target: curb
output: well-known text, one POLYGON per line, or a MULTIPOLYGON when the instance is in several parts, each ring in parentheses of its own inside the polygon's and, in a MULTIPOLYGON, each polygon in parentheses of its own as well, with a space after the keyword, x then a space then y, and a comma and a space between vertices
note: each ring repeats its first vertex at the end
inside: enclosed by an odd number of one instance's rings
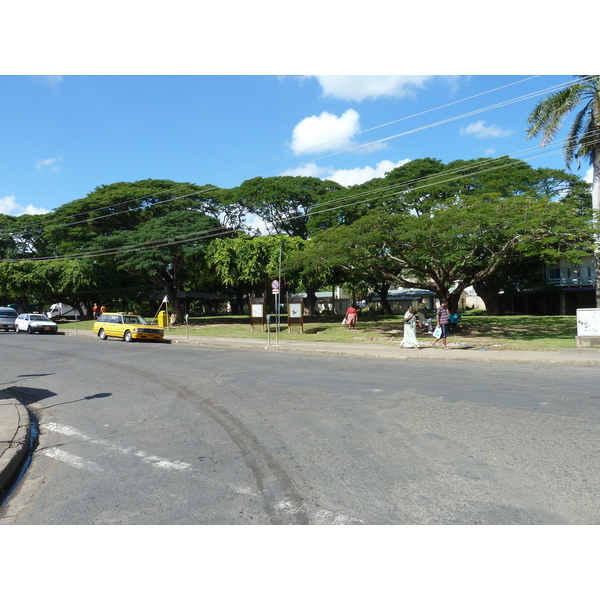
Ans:
POLYGON ((25 406, 13 398, 0 398, 0 405, 6 410, 10 411, 10 405, 16 414, 17 427, 12 438, 5 440, 0 438, 0 450, 4 450, 0 455, 0 493, 6 492, 9 484, 11 483, 14 476, 22 467, 28 456, 31 436, 31 424, 29 414, 25 406))
MULTIPOLYGON (((190 336, 187 340, 184 334, 169 332, 162 343, 176 345, 201 347, 224 350, 224 349, 331 356, 346 356, 403 361, 411 360, 453 362, 508 363, 537 364, 581 366, 600 366, 600 349, 595 347, 562 349, 551 351, 536 350, 532 351, 497 351, 484 348, 476 349, 453 347, 451 352, 443 352, 423 345, 421 352, 399 348, 397 343, 388 345, 352 343, 347 344, 336 342, 310 342, 279 340, 278 344, 269 344, 267 339, 262 340, 241 338, 198 336, 190 336)), ((82 336, 93 335, 91 331, 69 332, 65 335, 82 336)))
POLYGON ((487 351, 458 348, 451 348, 451 353, 425 346, 420 351, 398 348, 397 344, 385 347, 378 345, 328 343, 282 342, 277 345, 268 345, 264 342, 234 338, 218 338, 202 337, 183 339, 173 336, 167 343, 216 349, 250 350, 255 351, 334 356, 349 356, 400 361, 418 360, 423 361, 450 362, 509 363, 562 365, 581 366, 600 366, 600 349, 566 349, 555 351, 487 351))

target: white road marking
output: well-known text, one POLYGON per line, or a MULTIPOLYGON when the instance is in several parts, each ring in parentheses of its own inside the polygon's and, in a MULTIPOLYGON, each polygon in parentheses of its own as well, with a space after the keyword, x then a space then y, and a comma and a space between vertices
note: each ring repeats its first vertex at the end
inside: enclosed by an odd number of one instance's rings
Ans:
POLYGON ((153 455, 149 455, 143 451, 139 451, 134 448, 124 448, 102 439, 95 439, 83 433, 72 427, 55 423, 47 423, 40 427, 49 431, 53 431, 71 437, 75 437, 90 443, 101 445, 115 451, 125 454, 131 454, 139 458, 144 462, 160 469, 182 471, 191 469, 191 464, 180 461, 172 461, 153 455))
POLYGON ((103 471, 102 467, 91 461, 86 460, 80 457, 59 449, 57 448, 49 448, 42 451, 43 454, 49 457, 68 464, 73 467, 82 470, 86 470, 96 472, 101 472, 103 471))
MULTIPOLYGON (((326 510, 322 510, 312 514, 308 514, 309 518, 317 524, 340 525, 351 525, 366 524, 362 520, 344 515, 337 515, 330 511, 326 510)), ((283 513, 287 513, 291 515, 295 515, 306 510, 303 506, 298 506, 287 500, 280 500, 273 506, 279 511, 283 513)))
MULTIPOLYGON (((193 469, 189 463, 178 461, 171 461, 131 448, 120 447, 105 440, 93 438, 70 426, 54 423, 42 424, 40 428, 67 436, 74 437, 93 444, 98 444, 126 455, 132 455, 157 468, 180 471, 187 471, 193 469)), ((56 448, 49 448, 42 451, 45 455, 71 465, 76 468, 99 472, 104 470, 98 465, 90 461, 56 448)), ((344 515, 339 515, 327 510, 321 510, 308 517, 317 524, 337 525, 366 524, 362 520, 344 515)), ((281 500, 275 503, 274 508, 280 512, 294 515, 304 510, 303 506, 298 506, 288 500, 281 500)), ((241 495, 258 496, 258 492, 230 484, 225 484, 226 487, 241 495)), ((223 487, 223 482, 200 476, 207 483, 223 487)))
POLYGON ((344 515, 336 515, 332 512, 327 510, 321 510, 314 515, 318 524, 345 525, 351 525, 366 524, 362 520, 351 517, 344 515))
POLYGON ((192 466, 189 464, 184 462, 178 461, 171 461, 152 455, 148 455, 142 451, 137 451, 133 454, 138 457, 142 459, 143 462, 152 464, 158 468, 180 470, 188 470, 192 466))

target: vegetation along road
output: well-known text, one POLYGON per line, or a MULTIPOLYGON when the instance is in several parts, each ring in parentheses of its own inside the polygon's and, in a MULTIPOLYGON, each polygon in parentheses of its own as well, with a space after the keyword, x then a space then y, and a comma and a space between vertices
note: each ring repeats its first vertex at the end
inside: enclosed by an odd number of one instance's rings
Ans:
POLYGON ((0 509, 1 524, 600 524, 600 415, 596 372, 587 367, 558 368, 515 364, 449 363, 379 360, 218 350, 169 344, 126 343, 85 336, 30 336, 2 333, 4 368, 2 391, 23 401, 39 420, 39 438, 30 467, 17 488, 0 509))

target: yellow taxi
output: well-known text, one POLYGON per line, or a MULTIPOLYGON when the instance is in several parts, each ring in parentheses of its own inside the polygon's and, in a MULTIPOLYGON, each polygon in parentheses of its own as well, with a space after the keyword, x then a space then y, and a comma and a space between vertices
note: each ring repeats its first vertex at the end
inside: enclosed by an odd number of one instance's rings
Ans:
POLYGON ((157 326, 151 325, 141 316, 129 313, 110 313, 106 312, 101 314, 95 322, 93 328, 93 332, 104 341, 108 337, 116 337, 128 342, 135 340, 162 340, 164 337, 164 329, 157 326))

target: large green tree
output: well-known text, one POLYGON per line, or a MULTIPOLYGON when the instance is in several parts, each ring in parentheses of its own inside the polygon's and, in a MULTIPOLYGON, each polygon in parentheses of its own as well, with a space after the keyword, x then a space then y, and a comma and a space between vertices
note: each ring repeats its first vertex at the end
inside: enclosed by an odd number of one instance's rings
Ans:
MULTIPOLYGON (((251 296, 262 297, 270 297, 271 287, 270 282, 280 277, 280 257, 282 266, 284 258, 292 253, 305 243, 301 238, 283 235, 271 236, 253 236, 246 234, 241 234, 235 237, 215 239, 210 245, 207 251, 207 266, 220 280, 224 291, 235 296, 238 313, 246 300, 250 301, 251 296)), ((299 284, 300 274, 286 267, 281 272, 281 302, 284 302, 286 292, 292 291, 299 284)))
MULTIPOLYGON (((564 156, 567 167, 575 160, 579 165, 581 158, 587 159, 593 167, 592 206, 594 211, 596 224, 600 223, 600 75, 589 75, 585 76, 577 76, 572 84, 560 91, 550 94, 536 105, 528 118, 527 139, 541 135, 542 147, 554 139, 568 114, 575 113, 569 133, 564 144, 564 156)), ((595 253, 596 295, 596 304, 600 309, 600 240, 597 236, 595 253)))
POLYGON ((535 256, 544 261, 552 261, 561 256, 576 261, 585 255, 590 230, 589 216, 571 201, 570 187, 579 183, 580 179, 563 171, 531 168, 527 163, 506 158, 492 162, 482 159, 449 163, 442 171, 400 190, 393 202, 389 201, 351 224, 329 229, 314 237, 313 243, 320 245, 328 262, 351 273, 356 269, 368 269, 379 279, 398 285, 432 290, 440 297, 448 298, 452 307, 456 307, 460 295, 467 287, 481 283, 495 276, 507 262, 516 258, 535 256))
POLYGON ((75 200, 63 205, 54 211, 46 228, 45 236, 54 247, 57 254, 64 255, 85 251, 88 244, 95 243, 97 237, 109 237, 123 231, 133 231, 148 221, 178 211, 193 210, 216 217, 220 211, 219 190, 213 186, 200 186, 188 183, 180 183, 169 180, 148 179, 134 182, 123 182, 99 186, 84 198, 75 200))
POLYGON ((17 302, 21 311, 27 313, 29 303, 35 304, 40 309, 46 309, 56 301, 61 301, 77 306, 90 306, 89 290, 93 289, 95 285, 95 269, 92 263, 80 260, 36 260, 26 259, 0 263, 0 295, 10 298, 17 302))
POLYGON ((202 269, 205 252, 210 240, 216 235, 222 235, 223 231, 219 220, 211 216, 193 210, 179 210, 166 215, 149 219, 132 230, 124 230, 107 237, 97 237, 98 252, 114 265, 114 269, 126 272, 161 290, 167 297, 178 320, 184 321, 184 304, 178 292, 184 291, 187 278, 198 278, 197 271, 202 269))
MULTIPOLYGON (((72 201, 58 208, 50 215, 44 215, 43 228, 39 238, 32 238, 38 258, 42 249, 46 258, 79 260, 94 272, 87 294, 90 303, 101 300, 125 308, 133 304, 137 305, 155 289, 161 290, 168 296, 180 319, 182 311, 178 292, 182 290, 188 277, 198 279, 201 268, 197 268, 203 248, 208 242, 198 240, 201 232, 209 232, 213 235, 227 232, 215 215, 222 213, 220 191, 211 185, 203 186, 166 180, 149 179, 135 182, 122 182, 100 186, 84 198, 72 201)), ((36 232, 30 224, 26 232, 36 232)), ((71 303, 72 296, 62 300, 71 303)))
MULTIPOLYGON (((387 299, 387 294, 391 283, 386 274, 395 269, 395 264, 380 249, 377 241, 369 240, 359 235, 353 235, 353 228, 351 224, 333 226, 316 234, 286 258, 286 268, 298 274, 305 290, 307 282, 316 289, 330 288, 334 286, 342 286, 345 290, 364 295, 373 290, 381 297, 385 314, 393 314, 387 299)), ((312 299, 308 297, 308 309, 312 315, 316 307, 311 305, 312 299)), ((314 305, 317 298, 315 294, 314 305)))
POLYGON ((430 187, 433 177, 447 168, 439 159, 424 158, 413 160, 387 173, 384 177, 371 179, 364 183, 337 190, 333 190, 325 196, 319 197, 316 205, 312 207, 309 213, 308 230, 312 234, 340 225, 349 225, 375 209, 393 213, 401 209, 403 205, 401 201, 410 190, 420 190, 424 180, 430 187))
POLYGON ((277 176, 268 178, 258 177, 245 181, 231 192, 230 201, 243 208, 245 217, 256 215, 262 220, 269 234, 278 235, 282 234, 306 239, 308 234, 307 225, 309 212, 312 207, 318 204, 319 200, 342 188, 339 184, 331 181, 325 181, 312 177, 277 176))

